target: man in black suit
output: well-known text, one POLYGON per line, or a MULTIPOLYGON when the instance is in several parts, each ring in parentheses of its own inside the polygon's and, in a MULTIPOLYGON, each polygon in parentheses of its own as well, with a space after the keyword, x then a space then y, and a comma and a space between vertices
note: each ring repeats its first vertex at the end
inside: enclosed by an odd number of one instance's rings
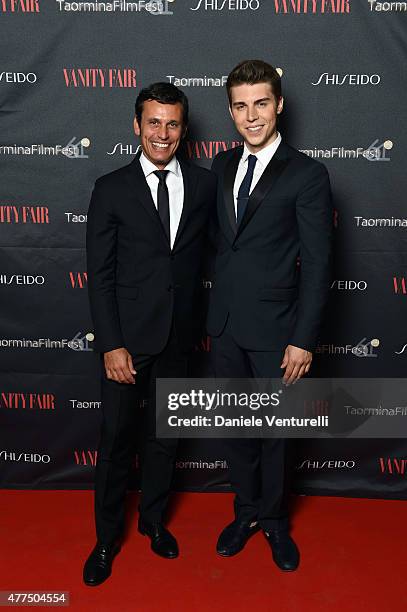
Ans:
POLYGON ((202 270, 206 240, 206 228, 211 207, 216 198, 216 178, 208 171, 176 158, 175 154, 186 131, 188 120, 188 100, 181 90, 169 83, 156 83, 141 91, 136 101, 134 131, 140 138, 142 152, 129 164, 97 179, 92 195, 87 220, 87 267, 90 304, 95 333, 95 349, 102 355, 102 402, 103 416, 95 479, 95 515, 97 543, 84 567, 84 580, 87 585, 98 585, 110 575, 113 557, 119 551, 124 525, 124 504, 139 411, 143 412, 141 460, 141 490, 139 531, 150 537, 152 550, 164 558, 178 557, 177 539, 164 527, 163 520, 171 483, 177 440, 157 439, 155 435, 155 381, 157 377, 186 377, 188 352, 199 341, 204 323, 202 270), (148 408, 138 407, 140 390, 145 384, 149 390, 148 408))
MULTIPOLYGON (((217 252, 213 287, 211 291, 207 328, 212 338, 213 362, 216 376, 225 378, 280 377, 285 368, 283 382, 290 385, 309 371, 319 328, 330 285, 331 213, 329 178, 325 167, 286 144, 277 130, 276 121, 283 108, 280 75, 271 65, 258 60, 244 61, 232 71, 227 80, 230 114, 244 141, 244 146, 218 154, 211 167, 219 178, 216 233, 217 252)), ((299 562, 298 549, 290 536, 287 508, 289 460, 286 439, 225 439, 231 484, 235 492, 235 520, 222 531, 216 549, 224 557, 240 552, 252 534, 262 528, 272 549, 274 560, 282 570, 295 570, 299 562)))

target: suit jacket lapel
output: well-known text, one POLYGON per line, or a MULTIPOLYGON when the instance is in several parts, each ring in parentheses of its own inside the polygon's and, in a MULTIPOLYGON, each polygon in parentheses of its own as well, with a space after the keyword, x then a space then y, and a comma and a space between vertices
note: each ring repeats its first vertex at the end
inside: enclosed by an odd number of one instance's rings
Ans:
POLYGON ((265 169, 260 179, 251 193, 244 215, 237 229, 237 233, 236 237, 240 235, 243 230, 250 221, 258 208, 268 193, 272 188, 278 178, 285 168, 289 161, 283 154, 284 148, 281 147, 282 143, 281 143, 273 157, 265 169))
POLYGON ((163 225, 162 224, 156 207, 153 200, 150 189, 147 182, 139 160, 140 154, 139 152, 128 167, 129 171, 128 174, 128 178, 133 192, 139 201, 152 218, 157 222, 160 227, 167 242, 168 242, 163 225))
POLYGON ((179 241, 183 231, 184 230, 188 220, 189 214, 193 205, 194 197, 197 184, 197 180, 196 173, 192 172, 191 168, 188 163, 183 160, 178 160, 180 165, 183 179, 184 189, 184 195, 183 206, 180 220, 173 246, 173 250, 175 249, 179 241))

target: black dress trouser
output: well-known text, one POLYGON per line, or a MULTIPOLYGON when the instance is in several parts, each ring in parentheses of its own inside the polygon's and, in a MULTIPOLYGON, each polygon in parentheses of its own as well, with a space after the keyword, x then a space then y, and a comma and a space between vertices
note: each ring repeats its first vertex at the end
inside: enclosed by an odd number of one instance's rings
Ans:
MULTIPOLYGON (((264 530, 288 527, 288 502, 291 467, 290 455, 288 446, 289 440, 272 438, 225 438, 223 442, 229 470, 229 477, 232 489, 235 493, 234 509, 236 518, 243 521, 258 521, 264 530)), ((282 351, 250 351, 243 348, 235 341, 229 317, 224 330, 220 336, 212 338, 211 348, 214 372, 217 378, 281 378, 284 372, 280 367, 283 356, 282 351)))
POLYGON ((95 492, 94 503, 97 541, 109 544, 123 535, 125 523, 125 498, 137 440, 138 439, 141 476, 141 498, 139 506, 140 516, 144 521, 153 523, 162 521, 170 491, 178 439, 155 438, 155 385, 157 377, 166 378, 187 377, 187 355, 179 349, 174 326, 173 326, 166 346, 162 352, 155 356, 141 356, 133 357, 134 366, 137 372, 135 384, 118 383, 107 379, 102 359, 101 384, 102 422, 95 477, 95 492), (146 388, 148 400, 147 405, 139 405, 146 388))

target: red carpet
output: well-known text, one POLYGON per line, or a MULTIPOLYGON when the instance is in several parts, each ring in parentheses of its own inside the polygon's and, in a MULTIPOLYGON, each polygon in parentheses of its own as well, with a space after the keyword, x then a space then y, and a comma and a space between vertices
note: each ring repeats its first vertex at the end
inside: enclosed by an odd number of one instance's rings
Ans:
POLYGON ((136 526, 136 498, 132 495, 129 504, 130 526, 126 541, 115 561, 111 578, 100 587, 86 587, 82 582, 82 565, 94 544, 93 513, 93 493, 78 491, 2 491, 2 510, 0 519, 1 575, 0 590, 45 591, 61 590, 70 592, 71 603, 68 609, 74 611, 193 612, 235 610, 248 612, 260 610, 282 612, 354 612, 405 612, 407 608, 407 592, 405 586, 407 563, 406 549, 407 537, 406 504, 401 501, 306 497, 295 498, 292 532, 301 551, 301 566, 295 573, 283 573, 274 565, 267 543, 261 533, 257 533, 238 556, 227 559, 215 555, 215 543, 219 532, 232 517, 232 496, 228 494, 181 494, 177 495, 170 525, 179 542, 181 554, 177 560, 163 560, 150 552, 148 539, 137 533, 136 526))

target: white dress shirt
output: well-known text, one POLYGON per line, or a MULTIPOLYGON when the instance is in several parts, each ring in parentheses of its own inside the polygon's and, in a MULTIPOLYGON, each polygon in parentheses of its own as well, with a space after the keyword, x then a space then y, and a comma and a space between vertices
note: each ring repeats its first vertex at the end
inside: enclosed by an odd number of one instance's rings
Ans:
MULTIPOLYGON (((251 193, 260 179, 266 167, 274 155, 282 139, 281 134, 277 131, 277 138, 269 145, 265 147, 255 154, 257 161, 254 169, 253 178, 251 183, 250 192, 251 193)), ((248 156, 252 154, 247 147, 245 142, 241 159, 240 160, 236 174, 233 191, 234 197, 235 213, 237 218, 237 198, 240 186, 246 174, 248 166, 248 156)))
MULTIPOLYGON (((174 243, 180 220, 183 208, 184 194, 184 186, 182 172, 178 160, 174 156, 164 169, 169 171, 166 180, 169 196, 170 230, 170 244, 172 249, 174 243)), ((158 168, 141 152, 140 159, 140 163, 150 189, 155 206, 158 207, 157 200, 157 194, 159 182, 158 178, 154 173, 158 168)))

